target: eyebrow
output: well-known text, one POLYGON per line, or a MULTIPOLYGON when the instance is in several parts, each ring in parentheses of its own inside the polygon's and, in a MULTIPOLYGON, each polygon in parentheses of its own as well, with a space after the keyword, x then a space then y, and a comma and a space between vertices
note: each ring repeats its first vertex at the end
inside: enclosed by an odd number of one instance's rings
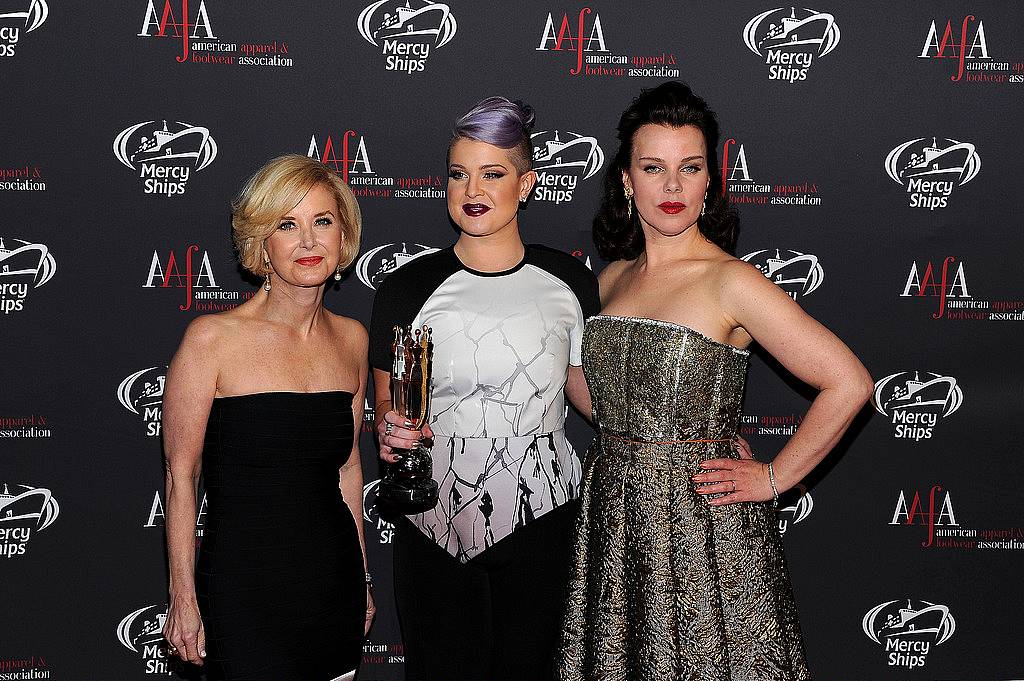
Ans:
MULTIPOLYGON (((705 156, 701 155, 694 155, 681 159, 682 162, 694 160, 703 160, 705 156)), ((660 162, 664 162, 664 160, 659 157, 642 156, 637 160, 648 160, 660 162)))
MULTIPOLYGON (((333 211, 329 210, 329 209, 316 214, 312 217, 315 219, 327 215, 334 217, 333 211)), ((287 215, 280 218, 282 220, 293 220, 295 219, 292 215, 287 215)))
MULTIPOLYGON (((498 163, 493 164, 485 164, 480 166, 480 170, 491 168, 499 168, 503 170, 508 171, 508 167, 498 163)), ((463 165, 456 163, 450 164, 450 168, 454 168, 465 169, 463 165)))

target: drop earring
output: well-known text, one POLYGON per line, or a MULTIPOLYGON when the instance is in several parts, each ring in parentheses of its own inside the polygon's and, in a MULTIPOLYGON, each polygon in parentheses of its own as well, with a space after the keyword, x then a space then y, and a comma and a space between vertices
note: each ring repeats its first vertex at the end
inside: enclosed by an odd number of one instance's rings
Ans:
POLYGON ((630 221, 632 220, 632 192, 628 190, 624 190, 625 196, 627 200, 627 220, 630 221))
POLYGON ((271 281, 269 268, 270 264, 269 258, 264 250, 263 256, 263 260, 265 267, 269 270, 265 276, 265 282, 263 286, 264 291, 269 292, 271 291, 271 281))
POLYGON ((271 285, 270 274, 268 273, 265 278, 265 282, 263 286, 263 288, 266 292, 270 292, 271 290, 271 285))
POLYGON ((336 269, 335 273, 334 273, 333 277, 335 281, 340 281, 342 276, 341 273, 340 264, 336 269))
POLYGON ((707 195, 706 193, 702 203, 701 216, 705 216, 706 212, 706 207, 707 195))

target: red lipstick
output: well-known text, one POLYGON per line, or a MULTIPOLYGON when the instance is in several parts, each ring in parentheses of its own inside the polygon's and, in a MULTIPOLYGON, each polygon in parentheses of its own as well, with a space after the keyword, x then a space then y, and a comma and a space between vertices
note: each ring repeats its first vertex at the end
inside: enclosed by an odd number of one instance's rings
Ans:
POLYGON ((294 262, 307 267, 314 267, 320 264, 324 259, 322 256, 310 256, 297 259, 294 262))
POLYGON ((462 209, 465 214, 472 217, 477 217, 481 216, 490 210, 491 208, 483 204, 475 204, 463 204, 462 209))
POLYGON ((662 202, 658 207, 664 212, 671 215, 677 214, 686 208, 685 204, 678 202, 662 202))

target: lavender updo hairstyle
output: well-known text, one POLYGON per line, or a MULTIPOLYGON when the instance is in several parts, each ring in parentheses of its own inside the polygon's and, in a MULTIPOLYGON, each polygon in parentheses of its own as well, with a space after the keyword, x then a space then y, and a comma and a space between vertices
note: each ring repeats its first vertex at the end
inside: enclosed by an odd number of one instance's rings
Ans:
POLYGON ((519 175, 532 169, 533 149, 531 134, 535 119, 534 109, 529 105, 517 100, 513 101, 503 97, 494 96, 483 99, 454 123, 453 137, 448 149, 449 161, 452 147, 460 138, 483 142, 508 150, 512 161, 519 175))
POLYGON ((604 192, 600 209, 593 222, 593 237, 599 253, 606 260, 635 259, 644 251, 645 240, 638 213, 630 217, 621 174, 631 166, 634 137, 638 129, 647 124, 663 125, 675 128, 692 125, 701 131, 705 140, 709 183, 704 214, 696 222, 701 234, 728 253, 733 252, 738 234, 738 216, 723 192, 722 181, 717 155, 718 141, 718 123, 715 115, 703 99, 693 93, 688 86, 677 81, 670 81, 652 89, 644 89, 622 114, 617 128, 620 145, 612 163, 608 165, 604 180, 604 192))

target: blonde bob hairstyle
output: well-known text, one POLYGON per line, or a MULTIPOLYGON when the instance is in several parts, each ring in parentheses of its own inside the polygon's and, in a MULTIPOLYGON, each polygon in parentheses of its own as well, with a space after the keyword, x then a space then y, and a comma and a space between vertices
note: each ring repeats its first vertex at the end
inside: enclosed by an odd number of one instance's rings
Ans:
POLYGON ((263 245, 265 240, 277 230, 281 218, 289 213, 313 187, 319 184, 329 189, 337 202, 342 239, 339 269, 344 270, 355 260, 359 251, 361 228, 361 213, 353 192, 334 171, 315 159, 296 154, 291 154, 275 158, 268 162, 249 179, 232 205, 233 240, 242 266, 258 277, 265 277, 272 269, 263 261, 263 245))

